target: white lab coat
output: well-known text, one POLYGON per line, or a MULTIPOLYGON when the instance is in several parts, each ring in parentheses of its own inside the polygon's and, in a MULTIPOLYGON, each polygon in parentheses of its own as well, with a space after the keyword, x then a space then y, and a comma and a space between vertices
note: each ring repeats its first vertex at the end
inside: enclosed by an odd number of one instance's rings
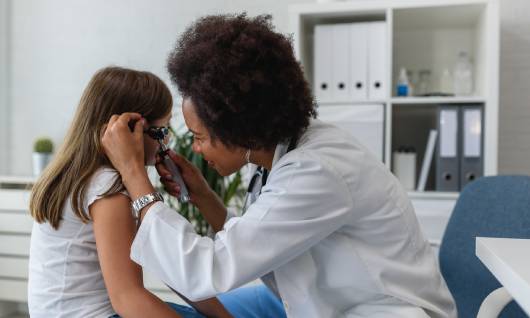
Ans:
POLYGON ((153 204, 143 221, 132 246, 131 259, 157 275, 170 286, 192 300, 208 298, 235 288, 264 276, 266 284, 280 295, 289 317, 407 317, 456 317, 455 304, 441 275, 432 251, 422 233, 407 195, 390 171, 353 138, 333 126, 314 120, 298 142, 296 149, 285 153, 285 145, 278 146, 268 180, 259 197, 247 210, 243 217, 231 217, 213 239, 196 235, 190 223, 162 202, 153 204))

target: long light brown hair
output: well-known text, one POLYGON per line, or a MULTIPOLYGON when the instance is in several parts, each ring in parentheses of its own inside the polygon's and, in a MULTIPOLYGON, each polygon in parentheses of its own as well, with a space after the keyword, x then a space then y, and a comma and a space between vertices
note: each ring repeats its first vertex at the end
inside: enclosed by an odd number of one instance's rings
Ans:
MULTIPOLYGON (((87 211, 83 209, 86 189, 91 177, 98 168, 105 166, 112 167, 110 162, 103 152, 100 140, 104 125, 109 121, 112 115, 127 112, 138 112, 149 122, 162 118, 171 112, 172 105, 172 98, 169 90, 162 80, 152 73, 132 70, 118 67, 108 67, 98 71, 92 78, 84 91, 70 127, 62 144, 55 157, 33 187, 30 200, 30 210, 33 217, 38 223, 49 222, 54 229, 58 229, 62 218, 63 209, 67 199, 70 198, 74 213, 85 223, 89 222, 90 218, 87 211)), ((125 189, 119 176, 113 184, 102 196, 109 196, 125 189)))

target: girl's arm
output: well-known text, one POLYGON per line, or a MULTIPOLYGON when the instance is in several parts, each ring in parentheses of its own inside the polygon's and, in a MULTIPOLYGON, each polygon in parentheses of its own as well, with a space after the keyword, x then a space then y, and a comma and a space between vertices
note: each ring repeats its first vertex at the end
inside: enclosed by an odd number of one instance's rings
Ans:
POLYGON ((135 233, 135 223, 131 213, 129 198, 121 194, 117 194, 95 201, 89 208, 90 214, 93 220, 93 226, 99 260, 107 290, 114 310, 122 317, 179 317, 179 315, 166 304, 148 291, 143 286, 142 272, 141 267, 129 259, 130 249, 135 233))
MULTIPOLYGON (((130 249, 134 238, 136 225, 131 213, 130 200, 126 195, 116 194, 111 196, 97 200, 89 208, 90 214, 93 220, 93 225, 98 255, 106 287, 113 307, 118 314, 123 317, 180 317, 177 313, 161 300, 144 288, 141 267, 130 259, 130 249)), ((214 317, 231 317, 217 299, 213 298, 196 304, 198 309, 206 315, 214 317)))

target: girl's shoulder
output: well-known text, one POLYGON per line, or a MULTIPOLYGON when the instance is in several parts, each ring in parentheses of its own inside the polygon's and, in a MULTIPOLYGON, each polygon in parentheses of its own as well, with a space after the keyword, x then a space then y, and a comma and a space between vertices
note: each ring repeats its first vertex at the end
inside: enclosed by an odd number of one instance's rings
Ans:
POLYGON ((110 191, 123 194, 129 197, 128 193, 123 186, 121 182, 121 177, 118 171, 112 168, 108 167, 102 167, 95 171, 90 180, 86 189, 85 200, 85 207, 87 210, 92 203, 108 194, 109 190, 110 191))
POLYGON ((110 183, 112 183, 116 180, 120 178, 119 172, 113 168, 104 166, 97 169, 93 174, 90 181, 89 186, 92 187, 99 187, 104 186, 110 183))

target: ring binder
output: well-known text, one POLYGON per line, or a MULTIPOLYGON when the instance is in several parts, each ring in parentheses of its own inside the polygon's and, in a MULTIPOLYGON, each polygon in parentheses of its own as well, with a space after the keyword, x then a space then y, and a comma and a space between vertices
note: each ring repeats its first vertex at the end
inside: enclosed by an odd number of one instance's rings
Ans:
POLYGON ((483 176, 483 132, 482 128, 483 124, 483 114, 481 106, 462 106, 461 111, 462 148, 462 150, 460 161, 460 186, 462 188, 469 183, 483 176))
POLYGON ((458 122, 459 114, 459 110, 457 106, 440 106, 438 113, 438 130, 439 134, 437 154, 436 181, 436 191, 459 191, 459 185, 460 179, 459 172, 459 133, 460 135, 458 122))

